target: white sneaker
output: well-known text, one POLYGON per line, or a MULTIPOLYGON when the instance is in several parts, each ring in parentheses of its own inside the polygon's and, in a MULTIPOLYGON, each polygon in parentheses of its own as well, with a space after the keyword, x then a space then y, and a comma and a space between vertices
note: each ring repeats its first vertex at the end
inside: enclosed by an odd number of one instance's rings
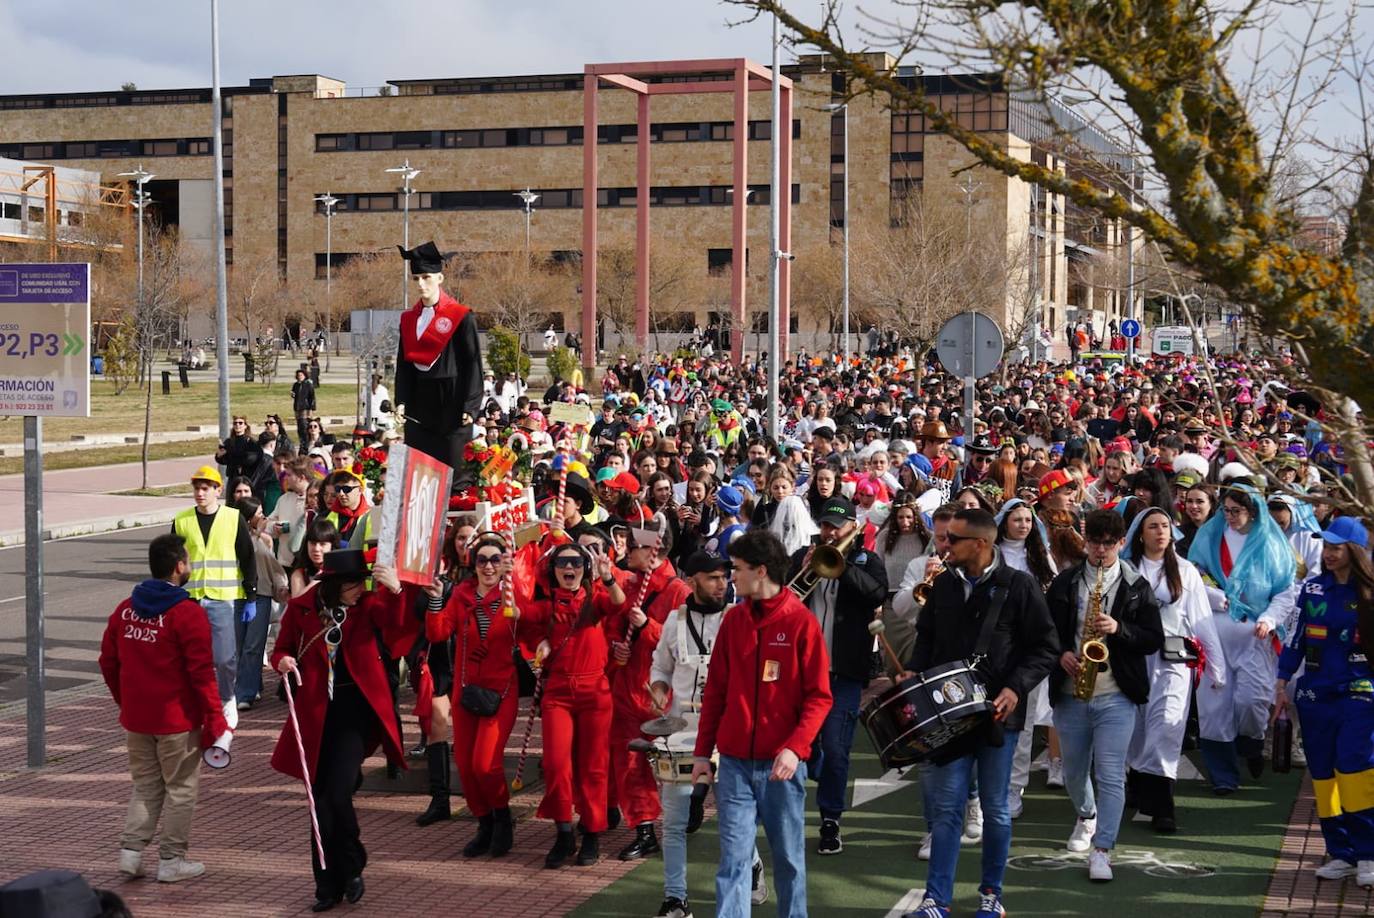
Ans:
POLYGON ((918 853, 918 860, 927 861, 931 860, 931 855, 933 840, 933 834, 928 832, 924 834, 920 843, 918 853))
POLYGON ((759 861, 753 865, 751 876, 751 904, 755 906, 762 905, 767 901, 769 893, 763 863, 759 861))
POLYGON ((1330 880, 1340 880, 1357 874, 1357 867, 1339 858, 1332 858, 1313 872, 1319 879, 1330 880))
POLYGON ((1009 794, 1008 806, 1010 818, 1014 820, 1020 818, 1023 813, 1024 806, 1023 799, 1023 792, 1019 790, 1013 789, 1009 794))
POLYGON ((130 849, 121 849, 119 859, 119 869, 121 873, 131 877, 143 876, 142 861, 142 852, 130 849))
POLYGON ((965 846, 978 845, 983 835, 983 817, 980 800, 971 798, 967 803, 965 820, 960 845, 965 846))
POLYGON ((1096 882, 1106 882, 1113 880, 1113 873, 1111 863, 1110 852, 1100 849, 1094 849, 1088 856, 1088 869, 1089 879, 1096 882))
POLYGON ((1049 760, 1046 783, 1048 788, 1064 788, 1064 774, 1062 758, 1053 758, 1049 760))
POLYGON ((159 864, 157 878, 159 882, 171 883, 200 876, 206 871, 203 863, 188 860, 183 857, 176 857, 168 859, 160 859, 159 864))
POLYGON ((1364 888, 1369 888, 1374 887, 1374 860, 1360 860, 1357 866, 1357 885, 1364 888))
POLYGON ((1096 816, 1087 819, 1080 817, 1077 821, 1066 846, 1070 852, 1080 853, 1090 851, 1097 824, 1096 816))

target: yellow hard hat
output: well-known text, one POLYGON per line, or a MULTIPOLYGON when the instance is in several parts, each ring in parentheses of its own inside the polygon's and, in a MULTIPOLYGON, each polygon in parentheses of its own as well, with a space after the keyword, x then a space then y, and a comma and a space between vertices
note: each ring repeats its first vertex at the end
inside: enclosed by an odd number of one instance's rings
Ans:
POLYGON ((206 465, 197 469, 191 477, 192 483, 199 480, 206 481, 212 483, 218 487, 223 487, 223 482, 221 474, 216 467, 210 465, 206 465))

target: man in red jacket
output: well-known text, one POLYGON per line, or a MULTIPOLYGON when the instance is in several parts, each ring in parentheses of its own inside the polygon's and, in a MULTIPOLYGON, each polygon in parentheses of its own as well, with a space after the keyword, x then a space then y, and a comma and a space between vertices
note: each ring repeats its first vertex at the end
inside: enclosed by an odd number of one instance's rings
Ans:
POLYGON ((163 823, 157 880, 174 882, 202 875, 205 865, 186 859, 197 790, 201 750, 229 730, 219 698, 208 617, 203 609, 183 588, 191 572, 183 537, 168 533, 154 539, 148 548, 151 578, 140 583, 112 614, 103 637, 99 662, 103 677, 120 711, 120 724, 125 728, 133 789, 121 842, 120 871, 129 876, 142 875, 141 853, 151 840, 161 813, 163 823))
POLYGON ((757 823, 762 820, 772 853, 780 918, 805 918, 807 913, 804 823, 806 762, 814 741, 832 705, 828 657, 820 625, 809 609, 784 585, 789 562, 783 543, 767 530, 752 530, 730 543, 736 589, 743 602, 729 610, 716 638, 703 699, 691 781, 710 774, 712 750, 719 752, 716 792, 721 853, 716 880, 718 918, 746 918, 750 913, 751 870, 757 823))

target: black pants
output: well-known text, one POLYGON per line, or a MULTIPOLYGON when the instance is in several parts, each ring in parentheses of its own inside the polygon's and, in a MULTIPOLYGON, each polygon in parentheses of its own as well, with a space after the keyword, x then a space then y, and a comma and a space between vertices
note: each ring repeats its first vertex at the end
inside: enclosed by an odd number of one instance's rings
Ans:
POLYGON ((377 716, 356 684, 336 686, 334 698, 328 705, 313 789, 319 827, 329 869, 322 869, 311 837, 312 864, 318 898, 333 898, 341 895, 345 883, 362 872, 367 860, 353 801, 366 751, 373 744, 381 729, 377 716))

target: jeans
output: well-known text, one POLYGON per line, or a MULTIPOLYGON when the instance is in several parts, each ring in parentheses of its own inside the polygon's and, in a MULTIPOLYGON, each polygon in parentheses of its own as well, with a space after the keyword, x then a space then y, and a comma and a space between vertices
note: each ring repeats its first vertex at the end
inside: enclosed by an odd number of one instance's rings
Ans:
POLYGON ((261 692, 264 650, 272 613, 272 599, 266 596, 258 596, 256 600, 256 615, 249 624, 242 621, 242 603, 236 601, 234 623, 238 664, 234 695, 238 702, 253 702, 261 692))
POLYGON ((1110 850, 1115 846, 1125 803, 1126 760, 1137 717, 1137 705, 1118 691, 1095 696, 1087 702, 1064 696, 1054 708, 1054 723, 1059 735, 1064 766, 1065 787, 1079 816, 1087 819, 1096 813, 1097 827, 1092 843, 1096 849, 1110 850), (1096 779, 1096 796, 1093 783, 1096 779))
MULTIPOLYGON (((664 897, 676 897, 685 901, 687 897, 687 840, 686 829, 690 813, 690 803, 693 785, 686 782, 667 782, 661 786, 662 820, 662 846, 664 861, 664 897)), ((750 868, 761 861, 755 844, 750 868)))
POLYGON ((188 849, 191 825, 197 796, 200 760, 200 731, 195 730, 185 733, 158 735, 127 732, 126 736, 129 763, 133 786, 120 848, 142 851, 152 839, 161 815, 162 825, 159 856, 163 859, 184 857, 188 849))
POLYGON ((846 807, 849 765, 863 686, 861 682, 834 673, 830 675, 833 705, 822 725, 816 745, 817 753, 808 765, 817 783, 817 806, 822 818, 839 820, 846 807))
POLYGON ((721 755, 715 784, 720 845, 720 857, 716 879, 717 918, 749 918, 751 911, 752 866, 758 822, 762 822, 772 851, 778 918, 804 918, 808 915, 804 837, 806 763, 799 763, 795 775, 788 781, 769 781, 773 760, 747 760, 721 755))
POLYGON ((923 794, 932 806, 928 820, 933 835, 931 857, 927 874, 926 895, 944 907, 950 906, 970 785, 976 773, 983 816, 981 888, 988 888, 1000 893, 1012 836, 1012 824, 1007 801, 1011 764, 1020 731, 1007 730, 1001 747, 982 745, 976 751, 944 765, 926 768, 923 794))
POLYGON ((212 652, 220 698, 222 702, 234 700, 237 663, 237 649, 236 630, 241 618, 243 600, 216 600, 204 598, 199 601, 207 615, 211 630, 212 652))

